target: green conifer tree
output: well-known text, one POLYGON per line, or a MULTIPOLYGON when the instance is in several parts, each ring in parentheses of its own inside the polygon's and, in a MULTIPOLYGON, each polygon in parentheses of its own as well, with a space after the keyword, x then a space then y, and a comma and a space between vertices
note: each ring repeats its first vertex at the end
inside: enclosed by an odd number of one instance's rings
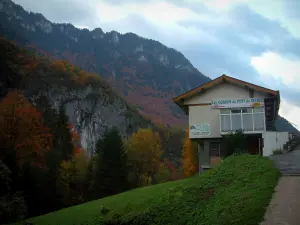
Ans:
POLYGON ((127 158, 122 139, 117 129, 115 127, 108 130, 104 133, 104 137, 97 142, 96 147, 97 158, 96 159, 94 183, 93 188, 96 192, 96 197, 102 197, 111 195, 119 193, 125 191, 128 187, 127 164, 127 158))

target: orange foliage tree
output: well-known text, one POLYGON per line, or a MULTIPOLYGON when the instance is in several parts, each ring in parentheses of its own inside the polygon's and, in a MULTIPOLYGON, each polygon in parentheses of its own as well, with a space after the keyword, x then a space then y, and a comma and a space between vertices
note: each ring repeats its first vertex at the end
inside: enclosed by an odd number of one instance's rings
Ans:
POLYGON ((169 181, 173 181, 178 180, 183 178, 181 169, 176 167, 176 165, 170 160, 166 158, 164 158, 161 163, 157 176, 156 180, 160 183, 169 181))
POLYGON ((42 166, 44 162, 44 155, 52 146, 52 136, 48 129, 43 124, 41 115, 33 105, 22 95, 17 90, 9 93, 0 103, 0 141, 3 150, 0 153, 0 157, 4 158, 10 154, 14 154, 19 164, 26 162, 29 162, 34 165, 42 166))
POLYGON ((198 170, 199 166, 199 162, 197 153, 197 149, 195 145, 191 140, 189 137, 189 132, 187 129, 186 134, 186 136, 184 142, 183 150, 183 154, 182 159, 183 157, 183 163, 182 161, 183 166, 184 176, 187 177, 194 175, 198 170))
POLYGON ((70 79, 82 85, 86 85, 91 81, 99 80, 99 75, 95 73, 90 73, 82 70, 78 67, 75 66, 64 60, 54 60, 52 61, 52 65, 56 70, 67 72, 67 74, 65 75, 69 76, 70 79))
POLYGON ((68 64, 67 61, 61 60, 54 60, 53 59, 52 64, 54 67, 55 68, 59 70, 64 71, 66 70, 66 65, 68 64))
POLYGON ((164 165, 168 168, 169 172, 169 174, 168 181, 172 181, 181 179, 183 178, 182 174, 182 170, 181 169, 176 167, 170 160, 166 159, 163 160, 164 165))

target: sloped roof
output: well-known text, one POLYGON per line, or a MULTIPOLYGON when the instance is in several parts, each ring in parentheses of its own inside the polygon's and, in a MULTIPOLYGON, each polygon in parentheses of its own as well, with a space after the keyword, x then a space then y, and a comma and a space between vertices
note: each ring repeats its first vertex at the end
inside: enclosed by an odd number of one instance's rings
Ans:
POLYGON ((253 84, 234 78, 223 74, 223 75, 200 86, 193 89, 174 98, 173 99, 174 102, 178 104, 180 101, 184 99, 192 96, 205 90, 215 86, 223 82, 226 82, 241 86, 247 87, 258 91, 270 94, 274 96, 280 96, 279 91, 277 91, 266 88, 253 84))

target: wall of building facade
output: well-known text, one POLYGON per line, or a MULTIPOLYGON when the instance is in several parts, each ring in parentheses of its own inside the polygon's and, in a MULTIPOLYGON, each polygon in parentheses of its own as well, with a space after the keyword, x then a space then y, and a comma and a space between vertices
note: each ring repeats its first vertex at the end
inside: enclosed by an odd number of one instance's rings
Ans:
MULTIPOLYGON (((211 104, 213 100, 240 99, 250 99, 249 90, 245 89, 245 88, 227 83, 223 83, 225 84, 220 84, 200 94, 197 94, 189 98, 184 100, 184 104, 188 105, 189 111, 189 116, 190 138, 221 138, 221 123, 220 108, 213 108, 211 104), (191 132, 191 126, 195 126, 201 127, 205 130, 207 126, 207 132, 202 132, 200 137, 198 132, 191 132)), ((258 92, 254 92, 253 98, 260 98, 262 99, 266 97, 266 94, 258 92)), ((234 116, 231 117, 234 118, 234 116)))
POLYGON ((263 156, 269 156, 273 154, 273 150, 278 149, 283 149, 283 145, 287 143, 289 140, 289 133, 287 132, 278 132, 268 131, 263 133, 264 146, 263 149, 263 156))

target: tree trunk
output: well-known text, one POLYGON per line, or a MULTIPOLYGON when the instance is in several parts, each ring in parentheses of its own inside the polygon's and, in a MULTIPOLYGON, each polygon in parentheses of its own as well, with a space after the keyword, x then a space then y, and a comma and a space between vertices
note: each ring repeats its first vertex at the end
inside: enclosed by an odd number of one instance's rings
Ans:
POLYGON ((151 174, 151 183, 152 185, 157 184, 157 181, 154 174, 151 174))

